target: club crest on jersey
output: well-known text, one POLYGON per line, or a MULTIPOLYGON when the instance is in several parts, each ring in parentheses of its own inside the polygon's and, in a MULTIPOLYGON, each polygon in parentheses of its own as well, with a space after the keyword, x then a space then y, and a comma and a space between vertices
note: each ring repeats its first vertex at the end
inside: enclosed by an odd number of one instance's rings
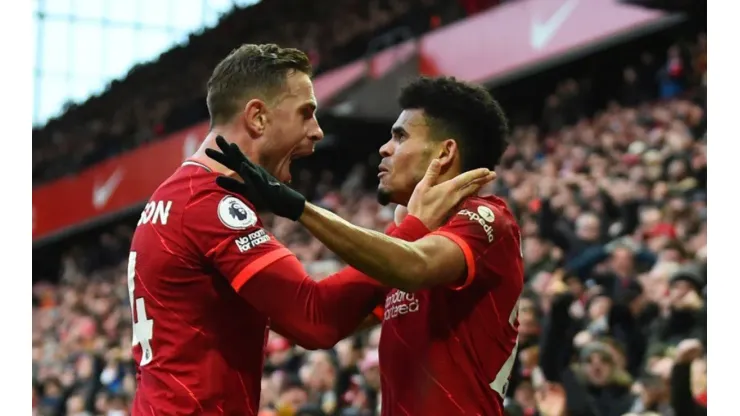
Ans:
POLYGON ((483 218, 486 222, 491 223, 493 223, 495 219, 495 215, 491 209, 485 206, 480 206, 476 209, 481 218, 483 218))
POLYGON ((257 221, 257 216, 242 200, 230 195, 224 197, 220 202, 217 209, 218 216, 221 222, 228 228, 236 230, 242 230, 254 225, 257 221))

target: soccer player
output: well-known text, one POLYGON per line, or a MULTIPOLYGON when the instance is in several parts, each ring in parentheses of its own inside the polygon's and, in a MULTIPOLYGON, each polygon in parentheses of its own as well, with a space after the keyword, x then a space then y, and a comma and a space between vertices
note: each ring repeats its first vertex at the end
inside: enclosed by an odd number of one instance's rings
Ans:
MULTIPOLYGON (((252 204, 241 196, 229 194, 215 184, 215 177, 234 173, 204 156, 204 148, 215 147, 214 138, 219 134, 229 135, 252 158, 282 181, 289 181, 291 159, 309 154, 323 134, 315 117, 316 103, 310 78, 310 63, 302 52, 270 45, 244 45, 230 54, 215 69, 209 81, 207 101, 211 119, 211 130, 200 150, 157 189, 143 211, 134 234, 128 266, 128 285, 133 321, 133 355, 137 365, 137 390, 133 403, 133 414, 253 415, 257 413, 266 333, 269 327, 308 348, 328 348, 355 330, 383 297, 387 289, 350 267, 318 283, 309 277, 295 256, 264 230, 252 204)), ((449 201, 439 209, 449 211, 470 188, 460 194, 452 193, 458 182, 447 182, 425 190, 425 194, 441 193, 449 201)), ((413 240, 414 220, 404 222, 393 235, 413 240)), ((464 182, 476 174, 457 178, 464 182)))
MULTIPOLYGON (((241 155, 237 148, 221 145, 222 154, 209 149, 209 156, 239 172, 244 182, 231 178, 217 178, 218 184, 227 189, 247 196, 263 208, 285 217, 300 221, 310 232, 348 263, 393 289, 388 293, 382 306, 382 335, 379 348, 382 383, 382 414, 387 416, 466 415, 501 415, 509 377, 517 352, 518 301, 523 285, 523 268, 519 227, 503 201, 495 196, 466 198, 457 211, 444 220, 444 225, 433 231, 423 230, 424 237, 409 242, 355 226, 327 211, 307 202, 301 195, 280 183, 241 155)), ((402 90, 399 101, 403 111, 392 128, 391 139, 381 147, 379 198, 381 203, 395 202, 409 207, 410 212, 420 213, 440 202, 421 197, 415 192, 430 161, 442 180, 476 168, 493 168, 506 148, 507 122, 498 104, 485 89, 450 78, 421 78, 402 90)))

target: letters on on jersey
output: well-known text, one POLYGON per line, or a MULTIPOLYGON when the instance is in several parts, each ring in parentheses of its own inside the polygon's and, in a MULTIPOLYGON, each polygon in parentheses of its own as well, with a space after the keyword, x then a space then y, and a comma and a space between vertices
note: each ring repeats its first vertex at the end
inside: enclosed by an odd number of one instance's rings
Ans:
POLYGON ((387 295, 384 307, 384 320, 389 320, 411 313, 419 312, 420 306, 419 300, 415 294, 398 290, 392 291, 387 295))
POLYGON ((470 221, 478 223, 482 227, 486 234, 489 243, 493 242, 494 238, 493 226, 492 225, 495 220, 495 216, 492 210, 485 206, 478 206, 477 212, 473 212, 467 209, 464 209, 458 212, 459 215, 468 217, 470 221))
POLYGON ((153 224, 159 223, 166 226, 172 205, 172 201, 150 201, 145 207, 141 214, 139 221, 138 220, 137 226, 151 222, 153 224))
POLYGON ((270 237, 263 228, 251 233, 246 236, 240 237, 235 240, 235 242, 238 248, 242 253, 247 251, 253 247, 257 246, 266 242, 270 240, 270 237))
POLYGON ((220 220, 226 227, 236 230, 242 230, 254 225, 257 221, 257 216, 243 201, 236 197, 231 195, 227 195, 220 202, 217 209, 217 213, 220 220))

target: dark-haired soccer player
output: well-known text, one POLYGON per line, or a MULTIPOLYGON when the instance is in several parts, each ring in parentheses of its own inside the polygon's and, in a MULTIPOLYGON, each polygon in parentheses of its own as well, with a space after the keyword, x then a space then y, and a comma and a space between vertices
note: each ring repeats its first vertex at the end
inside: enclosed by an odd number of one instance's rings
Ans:
MULTIPOLYGON (((241 196, 229 194, 215 184, 216 176, 234 173, 206 157, 203 149, 214 146, 214 139, 219 133, 230 137, 244 152, 282 181, 289 181, 291 159, 309 154, 323 134, 315 117, 316 103, 310 78, 311 67, 304 53, 271 45, 244 45, 230 54, 215 69, 209 82, 207 102, 211 118, 211 131, 200 150, 156 190, 142 213, 133 238, 129 260, 128 281, 133 321, 133 355, 137 365, 137 390, 133 403, 132 415, 254 415, 258 412, 263 355, 268 326, 309 348, 328 348, 353 331, 383 297, 385 289, 356 270, 348 268, 318 284, 308 276, 295 256, 264 230, 252 204, 241 196)), ((459 200, 442 185, 434 187, 449 199, 445 213, 459 200)), ((408 239, 408 221, 394 233, 408 239)))
MULTIPOLYGON (((334 214, 306 202, 301 195, 274 180, 267 172, 240 158, 235 149, 222 146, 223 155, 209 151, 210 156, 238 171, 244 182, 223 178, 217 180, 221 186, 247 196, 278 215, 300 221, 314 235, 349 264, 393 289, 387 294, 382 311, 383 326, 379 350, 382 379, 382 414, 413 416, 440 415, 503 415, 502 403, 517 350, 518 301, 523 285, 523 270, 519 227, 503 201, 496 197, 469 196, 439 229, 421 231, 425 236, 410 243, 352 225, 334 214)), ((449 78, 421 78, 403 89, 399 100, 403 111, 392 128, 391 139, 381 147, 379 198, 381 203, 395 202, 409 207, 410 212, 423 213, 425 207, 440 202, 418 197, 415 191, 431 161, 435 161, 442 181, 475 168, 493 168, 506 148, 507 122, 498 104, 483 88, 449 78)))

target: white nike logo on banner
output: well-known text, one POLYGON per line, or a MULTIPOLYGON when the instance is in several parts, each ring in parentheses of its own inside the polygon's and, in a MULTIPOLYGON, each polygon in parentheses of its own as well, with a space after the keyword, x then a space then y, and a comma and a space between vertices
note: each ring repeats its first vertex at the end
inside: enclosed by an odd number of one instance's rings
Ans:
POLYGON ((533 18, 530 35, 530 43, 533 49, 539 50, 546 46, 566 21, 578 5, 579 0, 566 0, 551 17, 544 22, 540 22, 538 18, 533 18))
POLYGON ((104 207, 123 179, 123 171, 121 168, 117 168, 115 172, 101 185, 96 184, 93 188, 92 202, 94 207, 97 209, 104 207))

